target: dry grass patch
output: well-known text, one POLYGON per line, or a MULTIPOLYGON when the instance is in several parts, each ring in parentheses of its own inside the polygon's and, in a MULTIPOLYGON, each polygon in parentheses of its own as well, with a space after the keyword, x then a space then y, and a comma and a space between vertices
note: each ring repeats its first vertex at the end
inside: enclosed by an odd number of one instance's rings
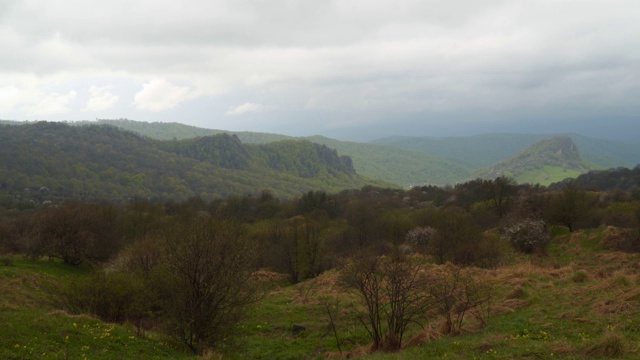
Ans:
POLYGON ((634 312, 638 306, 634 306, 630 303, 625 301, 615 300, 610 300, 600 302, 593 306, 592 310, 596 313, 604 315, 617 314, 628 314, 634 312))
POLYGON ((588 346, 584 349, 584 354, 590 356, 601 356, 609 358, 619 358, 625 356, 629 350, 629 345, 623 335, 615 331, 607 331, 598 339, 592 345, 588 346))

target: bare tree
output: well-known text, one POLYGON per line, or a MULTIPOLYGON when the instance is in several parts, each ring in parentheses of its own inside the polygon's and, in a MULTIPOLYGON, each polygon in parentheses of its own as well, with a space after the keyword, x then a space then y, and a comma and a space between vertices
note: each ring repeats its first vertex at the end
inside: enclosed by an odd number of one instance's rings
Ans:
POLYGON ((427 310, 431 304, 429 296, 426 291, 427 279, 424 275, 419 264, 397 255, 389 257, 362 256, 354 260, 344 269, 342 279, 346 285, 356 290, 365 311, 360 316, 360 320, 368 332, 373 342, 373 350, 393 351, 401 349, 403 337, 409 325, 416 324, 421 325, 426 318, 427 310))
POLYGON ((259 289, 252 276, 253 266, 256 259, 256 249, 244 238, 239 226, 227 222, 217 223, 209 219, 198 219, 175 229, 167 237, 166 271, 163 276, 166 319, 173 334, 196 353, 204 345, 213 346, 230 332, 244 313, 247 306, 256 301, 259 295, 259 289))

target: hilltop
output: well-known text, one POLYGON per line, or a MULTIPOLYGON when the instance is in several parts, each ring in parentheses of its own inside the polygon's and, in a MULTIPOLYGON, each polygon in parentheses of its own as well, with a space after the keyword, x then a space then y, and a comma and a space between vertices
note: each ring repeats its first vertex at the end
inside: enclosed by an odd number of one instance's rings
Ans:
POLYGON ((557 136, 537 142, 521 151, 515 156, 509 159, 501 161, 488 169, 478 172, 478 178, 493 179, 502 175, 512 176, 518 183, 526 183, 546 185, 568 178, 573 178, 581 174, 600 167, 582 160, 578 149, 570 137, 562 136, 557 136))

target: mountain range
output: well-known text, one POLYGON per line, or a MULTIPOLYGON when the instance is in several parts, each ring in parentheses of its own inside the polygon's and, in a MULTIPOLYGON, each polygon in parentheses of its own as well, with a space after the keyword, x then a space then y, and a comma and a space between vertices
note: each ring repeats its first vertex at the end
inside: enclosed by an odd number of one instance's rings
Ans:
MULTIPOLYGON (((640 163, 640 144, 586 137, 575 133, 567 134, 520 134, 492 133, 465 137, 423 137, 391 136, 366 143, 342 141, 320 136, 298 137, 336 149, 339 154, 351 157, 357 173, 370 178, 377 179, 404 187, 408 186, 429 184, 441 186, 466 181, 482 175, 485 171, 500 162, 517 156, 522 151, 538 142, 560 136, 570 139, 579 151, 579 158, 586 163, 581 169, 569 166, 570 171, 564 175, 571 177, 592 169, 604 169, 620 167, 631 168, 640 163)), ((287 135, 253 132, 234 132, 199 128, 177 123, 147 123, 121 119, 119 120, 100 120, 101 123, 117 126, 147 136, 160 139, 185 138, 223 133, 236 134, 243 143, 262 144, 285 139, 295 139, 287 135)), ((562 173, 553 170, 553 175, 543 169, 544 162, 539 162, 541 173, 516 171, 516 180, 520 182, 539 182, 544 185, 561 180, 562 173)), ((545 148, 544 144, 529 151, 545 148)))
POLYGON ((119 198, 140 197, 183 198, 197 195, 205 198, 252 193, 268 188, 279 196, 294 196, 309 190, 337 191, 371 184, 385 186, 439 185, 454 184, 479 177, 490 178, 504 174, 511 176, 519 183, 538 183, 545 185, 595 169, 618 167, 633 167, 640 162, 640 145, 590 138, 574 134, 557 136, 536 134, 487 134, 469 137, 434 138, 428 137, 388 137, 368 143, 341 141, 320 136, 298 138, 277 134, 250 132, 234 132, 201 128, 175 123, 149 123, 121 119, 68 123, 37 123, 5 122, 0 127, 0 158, 1 192, 16 194, 28 189, 46 189, 57 196, 79 193, 81 197, 119 198))

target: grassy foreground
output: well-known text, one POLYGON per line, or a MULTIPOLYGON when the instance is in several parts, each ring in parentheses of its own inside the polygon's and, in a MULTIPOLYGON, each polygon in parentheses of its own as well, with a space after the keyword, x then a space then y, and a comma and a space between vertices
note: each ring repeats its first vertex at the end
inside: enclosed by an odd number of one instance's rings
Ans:
MULTIPOLYGON (((406 348, 396 353, 369 353, 366 333, 354 318, 347 316, 355 299, 337 286, 338 272, 330 271, 315 279, 290 287, 277 276, 265 273, 274 282, 274 288, 248 315, 247 319, 239 325, 238 336, 215 353, 208 353, 204 358, 255 359, 311 359, 361 357, 365 359, 607 359, 640 359, 640 256, 603 250, 602 243, 618 230, 611 228, 600 228, 569 233, 559 232, 554 238, 547 257, 512 255, 508 264, 496 270, 475 269, 483 282, 493 285, 494 293, 488 325, 481 327, 470 321, 465 325, 463 333, 457 336, 443 336, 439 331, 440 318, 423 328, 414 327, 405 341, 406 348), (293 324, 302 325, 307 329, 294 335, 293 324), (333 328, 328 313, 334 317, 333 328)), ((51 294, 64 283, 88 274, 88 269, 68 267, 56 262, 23 260, 19 257, 4 258, 12 261, 12 266, 0 265, 0 359, 77 359, 156 358, 175 359, 192 357, 184 348, 159 334, 150 332, 139 338, 132 326, 105 323, 87 315, 72 315, 62 311, 51 294)))

